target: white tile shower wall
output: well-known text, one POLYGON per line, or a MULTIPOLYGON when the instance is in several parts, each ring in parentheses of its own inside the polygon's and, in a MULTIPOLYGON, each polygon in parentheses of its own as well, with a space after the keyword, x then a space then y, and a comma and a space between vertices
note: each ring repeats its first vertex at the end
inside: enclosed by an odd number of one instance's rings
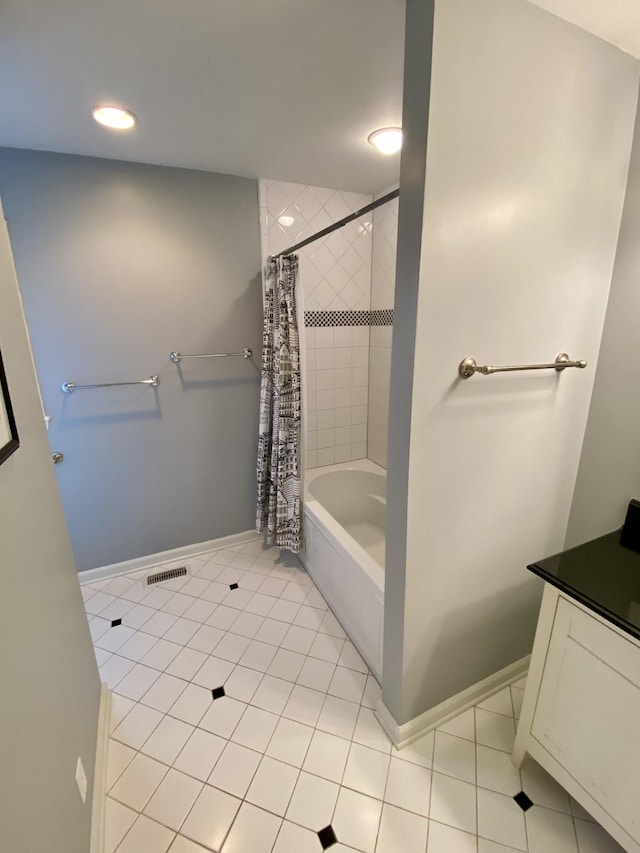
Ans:
MULTIPOLYGON (((337 326, 331 327, 306 328, 304 336, 306 372, 306 433, 307 467, 315 467, 367 457, 368 390, 369 376, 369 326, 337 326)), ((363 217, 299 252, 300 275, 303 299, 298 311, 319 311, 370 310, 371 304, 372 218, 363 217)), ((370 202, 371 196, 284 182, 259 180, 261 242, 263 260, 308 237, 370 202)))
MULTIPOLYGON (((368 458, 385 468, 387 467, 387 454, 391 350, 393 326, 372 326, 370 336, 369 365, 368 440, 368 458)), ((393 309, 395 296, 395 279, 398 214, 398 200, 396 199, 373 212, 371 310, 393 309)))

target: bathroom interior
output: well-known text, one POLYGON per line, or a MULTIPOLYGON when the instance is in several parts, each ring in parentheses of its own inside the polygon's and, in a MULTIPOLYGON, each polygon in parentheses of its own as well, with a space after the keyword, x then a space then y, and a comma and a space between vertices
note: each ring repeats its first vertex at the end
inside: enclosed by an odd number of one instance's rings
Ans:
POLYGON ((6 226, 0 239, 0 379, 0 555, 5 585, 1 611, 2 849, 16 853, 318 853, 640 853, 640 538, 629 503, 640 496, 640 398, 636 393, 640 187, 640 3, 575 4, 561 0, 356 0, 348 6, 279 0, 276 4, 132 3, 9 1, 0 12, 0 196, 6 226), (299 244, 296 293, 301 373, 303 550, 295 553, 268 545, 256 526, 256 456, 261 403, 265 265, 299 244), (93 121, 91 109, 105 103, 134 113, 130 128, 114 131, 93 121), (384 128, 402 129, 401 147, 384 154, 368 138, 384 128))

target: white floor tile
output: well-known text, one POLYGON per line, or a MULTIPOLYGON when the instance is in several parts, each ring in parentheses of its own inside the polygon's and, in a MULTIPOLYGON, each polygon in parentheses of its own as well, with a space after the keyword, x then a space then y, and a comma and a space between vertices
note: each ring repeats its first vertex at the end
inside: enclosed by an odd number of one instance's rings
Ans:
POLYGON ((429 836, 427 848, 427 853, 477 853, 477 840, 476 836, 437 822, 432 820, 429 823, 429 836))
POLYGON ((243 799, 246 793, 261 760, 261 754, 238 744, 230 742, 226 746, 218 760, 208 780, 209 784, 243 799))
POLYGON ((285 820, 282 825, 273 849, 273 853, 319 853, 320 849, 318 838, 316 833, 285 820))
POLYGON ((233 741, 260 752, 264 753, 278 722, 278 718, 275 714, 248 705, 242 718, 239 722, 232 736, 233 741))
POLYGON ((207 849, 181 835, 177 835, 168 852, 169 853, 210 853, 210 850, 207 849))
POLYGON ((315 658, 334 664, 337 664, 344 646, 345 641, 327 634, 317 634, 308 652, 309 656, 315 658))
MULTIPOLYGON (((228 595, 224 600, 227 605, 242 610, 246 609, 250 612, 256 613, 258 615, 267 615, 258 611, 249 608, 249 604, 253 604, 255 595, 262 595, 262 598, 267 598, 267 596, 261 593, 256 593, 248 589, 240 588, 229 591, 228 595)), ((275 598, 270 601, 275 602, 275 598)))
POLYGON ((264 756, 246 794, 246 799, 255 805, 281 816, 285 816, 299 773, 298 769, 292 766, 273 759, 268 756, 264 756))
POLYGON ((536 805, 528 810, 525 814, 526 825, 529 848, 529 853, 578 853, 578 849, 574 824, 571 817, 562 813, 536 805))
POLYGON ((203 788, 203 783, 174 769, 170 768, 144 809, 144 814, 170 828, 178 831, 198 796, 203 788))
POLYGON ((490 840, 525 851, 527 850, 527 841, 524 814, 512 797, 492 791, 478 788, 477 796, 478 818, 478 834, 490 840))
POLYGON ((331 696, 327 696, 316 727, 327 732, 350 740, 354 732, 359 710, 359 706, 348 701, 331 696))
POLYGON ((511 717, 513 717, 513 704, 512 704, 510 687, 507 686, 478 704, 477 707, 511 717))
POLYGON ((162 780, 169 768, 157 761, 145 755, 137 754, 130 764, 123 772, 110 791, 110 795, 114 798, 140 813, 162 780))
POLYGON ((476 720, 476 741, 480 744, 509 752, 512 752, 515 736, 515 728, 514 719, 479 708, 475 708, 476 720))
POLYGON ((350 749, 350 742, 346 740, 318 730, 314 732, 302 769, 312 774, 317 775, 334 782, 341 783, 350 749))
POLYGON ((281 642, 280 647, 306 655, 311 647, 317 635, 315 631, 303 627, 292 625, 281 642))
POLYGON ((225 694, 231 697, 247 703, 251 702, 257 689, 263 678, 263 673, 252 669, 237 664, 231 674, 224 682, 225 694))
POLYGON ((336 668, 334 664, 323 660, 307 657, 297 678, 297 683, 309 688, 325 692, 328 688, 334 674, 336 668))
POLYGON ((511 690, 512 700, 514 712, 515 720, 519 719, 523 701, 524 695, 524 690, 513 686, 512 685, 511 690))
POLYGON ((190 682, 168 711, 169 715, 177 718, 194 726, 199 724, 206 711, 211 707, 212 699, 212 691, 190 682))
POLYGON ((478 840, 478 853, 521 853, 517 849, 507 846, 501 845, 495 842, 479 837, 478 840))
POLYGON ((207 658, 204 653, 193 649, 183 648, 181 652, 175 657, 171 664, 167 667, 166 672, 180 678, 187 680, 191 680, 194 675, 201 667, 207 658))
MULTIPOLYGON (((159 678, 160 674, 158 670, 151 668, 137 662, 133 667, 118 683, 116 688, 118 693, 138 702, 155 681, 159 678)), ((108 666, 112 659, 106 663, 108 666)))
POLYGON ((143 696, 140 701, 144 704, 164 713, 168 712, 171 707, 183 692, 187 686, 187 682, 170 675, 163 673, 155 682, 143 696))
POLYGON ((438 730, 447 733, 468 739, 475 742, 475 722, 474 709, 470 708, 450 720, 438 728, 438 730))
POLYGON ((172 614, 158 611, 144 624, 144 632, 150 634, 159 638, 164 636, 167 631, 176 623, 178 617, 172 614))
POLYGON ((153 851, 153 853, 166 853, 175 836, 173 831, 148 818, 143 815, 139 815, 135 822, 117 849, 117 853, 140 853, 144 851, 153 851))
POLYGON ((242 611, 229 629, 233 633, 253 639, 264 622, 264 617, 242 611))
POLYGON ((273 846, 282 823, 281 819, 255 806, 245 802, 241 807, 222 849, 222 853, 271 853, 273 846))
POLYGON ((231 674, 234 668, 234 663, 216 657, 207 657, 198 671, 192 676, 191 680, 193 683, 211 690, 218 687, 223 686, 226 680, 231 674))
POLYGON ((288 623, 271 618, 263 619, 263 623, 255 635, 254 639, 277 646, 279 646, 288 630, 288 623))
POLYGON ((299 768, 303 764, 313 733, 313 728, 282 717, 278 722, 268 746, 265 751, 267 755, 299 768))
POLYGON ((272 607, 269 613, 269 619, 276 620, 286 623, 292 623, 302 606, 298 603, 280 598, 272 607))
POLYGON ((106 780, 107 790, 109 790, 136 755, 136 750, 110 737, 108 745, 107 760, 107 775, 106 780))
POLYGON ((211 615, 217 606, 216 602, 205 600, 207 599, 198 599, 181 614, 183 618, 201 623, 205 623, 211 615))
POLYGON ((104 853, 113 853, 128 831, 135 821, 138 816, 137 812, 107 796, 105 806, 104 853))
POLYGON ((341 788, 331 824, 340 842, 365 853, 374 853, 382 809, 382 802, 345 788, 341 788))
POLYGON ((476 835, 477 822, 476 817, 476 788, 471 784, 434 772, 432 776, 431 793, 430 818, 437 821, 476 835))
POLYGON ((335 670, 330 684, 327 690, 330 694, 349 701, 360 703, 364 692, 367 678, 365 674, 353 670, 338 666, 335 670))
POLYGON ((165 716, 141 748, 141 752, 166 764, 171 765, 187 742, 194 730, 193 726, 170 716, 165 716))
POLYGON ((100 666, 100 672, 101 680, 107 683, 110 689, 114 690, 122 680, 131 670, 135 666, 134 662, 114 654, 105 663, 100 666))
POLYGON ((220 629, 227 632, 241 614, 241 611, 223 605, 219 605, 207 619, 206 624, 220 629))
POLYGON ((247 612, 254 613, 265 617, 271 615, 271 612, 278 599, 259 592, 256 592, 244 607, 247 612))
POLYGON ((251 700, 252 705, 275 714, 282 714, 292 692, 293 686, 291 682, 265 675, 261 681, 251 700))
POLYGON ((429 815, 429 808, 431 784, 431 771, 421 766, 401 761, 395 758, 391 758, 386 788, 383 800, 396 806, 421 815, 425 817, 429 815))
POLYGON ((240 800, 224 792, 206 785, 194 805, 181 828, 180 834, 207 847, 214 851, 219 850, 233 822, 241 804, 240 800))
MULTIPOLYGON (((305 687, 301 685, 297 684, 290 693, 286 705, 281 713, 286 717, 310 726, 315 726, 319 717, 321 710, 325 700, 325 693, 305 687)), ((288 682, 281 682, 279 683, 285 684, 288 682)))
POLYGON ((124 743, 137 750, 142 746, 162 720, 163 716, 159 711, 137 703, 112 733, 113 738, 124 743))
POLYGON ((183 618, 178 618, 174 624, 170 627, 164 635, 165 639, 183 646, 187 643, 200 627, 200 623, 183 618))
MULTIPOLYGON (((298 612, 293 621, 294 625, 312 630, 314 632, 318 632, 322 626, 326 617, 331 614, 324 610, 303 605, 298 612)), ((321 633, 331 633, 326 630, 321 633)))
POLYGON ((248 638, 233 634, 227 633, 220 641, 216 647, 216 657, 237 664, 251 642, 248 638))
POLYGON ((225 632, 218 628, 209 625, 203 624, 198 629, 187 642, 187 647, 203 652, 207 654, 211 654, 225 635, 225 632))
POLYGON ((382 800, 385 790, 390 759, 388 755, 353 742, 351 747, 343 779, 341 785, 382 800))
POLYGON ((321 611, 323 614, 322 622, 319 628, 319 632, 331 635, 340 639, 345 639, 346 635, 341 625, 332 612, 330 610, 326 611, 321 611))
MULTIPOLYGON (((428 768, 432 768, 435 739, 435 732, 432 731, 399 750, 394 747, 391 750, 391 754, 395 758, 428 768)), ((437 730, 442 732, 442 729, 437 730)))
POLYGON ((126 697, 114 692, 111 697, 110 720, 110 734, 114 731, 127 714, 135 707, 136 703, 126 697))
MULTIPOLYGON (((375 849, 376 853, 424 853, 427 840, 427 831, 428 823, 427 819, 389 804, 384 803, 382 813, 377 844, 375 849)), ((455 848, 451 848, 447 853, 452 853, 455 848)))
MULTIPOLYGON (((111 624, 110 620, 103 619, 98 616, 89 619, 89 629, 94 643, 107 632, 111 630, 111 624)), ((87 613, 88 617, 91 614, 87 613)))
POLYGON ((624 853, 623 848, 599 825, 591 821, 577 819, 574 821, 580 853, 624 853))
POLYGON ((443 732, 436 732, 433 765, 433 770, 475 784, 476 780, 476 753, 475 745, 469 741, 443 732))
POLYGON ((570 807, 572 815, 576 818, 589 821, 594 822, 594 819, 590 813, 571 796, 569 796, 570 807))
POLYGON ((135 630, 124 625, 114 627, 110 627, 95 640, 96 647, 111 652, 116 652, 136 633, 135 630))
POLYGON ((246 571, 242 577, 242 588, 247 590, 256 591, 258 590, 265 578, 265 574, 263 572, 262 574, 251 571, 246 571))
POLYGON ((136 631, 121 647, 119 652, 122 656, 138 662, 145 656, 158 641, 158 638, 140 631, 136 631))
POLYGON ((269 667, 277 651, 275 646, 255 640, 252 640, 244 653, 240 659, 239 665, 265 673, 269 667))
POLYGON ((308 593, 304 601, 306 605, 326 610, 328 609, 326 602, 318 590, 311 585, 308 589, 308 593))
POLYGON ((109 605, 116 601, 116 597, 100 591, 94 594, 85 604, 85 608, 88 614, 97 615, 109 605))
POLYGON ((287 819, 316 832, 331 824, 339 789, 338 785, 327 780, 309 774, 302 771, 298 779, 289 805, 286 814, 287 819))
POLYGON ((355 670, 359 672, 368 673, 368 668, 364 661, 351 641, 346 639, 342 648, 338 662, 338 665, 346 667, 355 670))
POLYGON ((483 746, 478 744, 476 748, 477 766, 477 784, 481 787, 489 789, 509 796, 513 796, 523 789, 519 770, 514 766, 509 753, 483 746))
POLYGON ((222 738, 200 729, 196 728, 187 742, 173 763, 173 767, 203 782, 207 781, 227 742, 222 738))
POLYGON ((523 785, 522 789, 536 805, 546 807, 567 813, 571 813, 569 798, 567 793, 541 766, 531 759, 527 759, 521 769, 523 785))
POLYGON ((302 654, 279 648, 267 672, 267 674, 289 681, 295 682, 306 659, 302 654))
POLYGON ((152 617, 158 612, 154 609, 143 604, 136 604, 123 618, 123 625, 138 630, 152 617))
POLYGON ((229 739, 243 714, 247 705, 232 698, 226 696, 212 702, 211 706, 200 721, 199 727, 225 738, 229 739))

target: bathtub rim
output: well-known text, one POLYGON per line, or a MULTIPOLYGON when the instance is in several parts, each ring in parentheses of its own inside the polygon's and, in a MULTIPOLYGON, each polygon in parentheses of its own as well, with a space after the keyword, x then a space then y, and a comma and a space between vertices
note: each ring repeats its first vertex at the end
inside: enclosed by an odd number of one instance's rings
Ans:
POLYGON ((387 474, 385 469, 368 459, 362 459, 348 462, 322 466, 310 469, 306 472, 304 509, 333 537, 333 543, 336 549, 342 556, 355 561, 362 569, 367 578, 380 593, 384 596, 385 582, 385 569, 355 540, 332 514, 316 499, 309 495, 308 486, 314 479, 323 474, 353 470, 378 474, 386 480, 387 474))

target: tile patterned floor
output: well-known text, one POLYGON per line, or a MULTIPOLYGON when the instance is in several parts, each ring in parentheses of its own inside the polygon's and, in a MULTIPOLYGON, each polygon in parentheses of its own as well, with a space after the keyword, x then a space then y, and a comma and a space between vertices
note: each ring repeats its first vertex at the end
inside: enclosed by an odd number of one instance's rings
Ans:
POLYGON ((372 713, 380 688, 299 562, 254 542, 185 559, 191 575, 147 588, 142 581, 147 572, 132 573, 82 587, 101 676, 114 691, 108 764, 107 853, 316 853, 325 849, 340 853, 612 853, 621 850, 537 764, 527 763, 521 773, 511 765, 510 754, 523 693, 522 682, 505 689, 399 752, 390 744, 372 713), (525 812, 513 798, 522 791, 533 804, 525 812))

